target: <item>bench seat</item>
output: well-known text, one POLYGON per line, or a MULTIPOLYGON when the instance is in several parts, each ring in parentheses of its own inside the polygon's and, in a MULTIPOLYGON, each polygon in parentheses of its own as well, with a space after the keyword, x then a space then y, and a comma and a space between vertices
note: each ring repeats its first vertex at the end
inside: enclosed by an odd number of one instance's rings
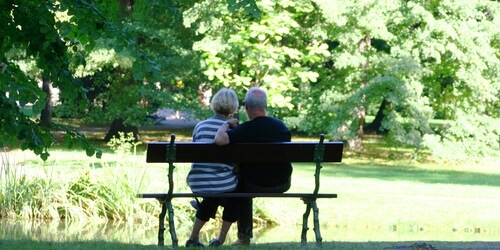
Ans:
MULTIPOLYGON (((189 193, 172 193, 171 198, 193 198, 200 197, 207 198, 211 197, 224 198, 232 198, 237 197, 252 198, 263 197, 286 198, 337 198, 337 194, 323 194, 301 193, 233 193, 211 194, 189 193)), ((137 196, 139 198, 144 198, 167 199, 168 197, 168 193, 144 193, 137 196)))
POLYGON ((169 142, 149 142, 147 146, 146 163, 168 163, 168 193, 147 193, 137 194, 137 198, 155 198, 161 203, 161 211, 159 217, 158 245, 164 246, 165 217, 168 210, 168 225, 173 247, 179 247, 174 222, 174 210, 172 204, 172 198, 219 197, 232 198, 236 197, 257 198, 300 198, 306 205, 306 211, 303 216, 301 239, 302 245, 307 242, 306 233, 308 229, 307 222, 312 209, 313 215, 314 230, 317 244, 321 245, 322 239, 319 226, 319 210, 315 199, 324 198, 337 198, 337 194, 331 193, 319 193, 321 162, 334 162, 338 163, 342 161, 343 142, 324 142, 324 135, 320 136, 319 142, 292 142, 270 143, 241 143, 219 146, 212 143, 184 142, 175 142, 175 134, 172 134, 169 142), (315 184, 312 192, 302 193, 234 193, 212 194, 188 193, 173 193, 174 187, 173 172, 175 168, 174 163, 192 163, 195 162, 247 163, 315 162, 314 176, 315 184))

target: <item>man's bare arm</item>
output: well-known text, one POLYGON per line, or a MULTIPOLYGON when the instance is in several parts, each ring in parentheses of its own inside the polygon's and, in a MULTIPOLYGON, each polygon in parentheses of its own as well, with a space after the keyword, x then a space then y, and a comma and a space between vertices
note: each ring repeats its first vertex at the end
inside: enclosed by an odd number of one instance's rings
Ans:
POLYGON ((229 137, 227 133, 226 132, 229 128, 229 124, 227 123, 225 123, 221 126, 220 126, 218 130, 214 139, 215 144, 218 145, 225 145, 229 144, 229 137))
POLYGON ((216 145, 226 145, 230 143, 229 137, 227 133, 225 132, 231 127, 233 127, 238 125, 238 120, 237 120, 233 118, 226 122, 221 125, 218 130, 215 137, 214 141, 216 145))

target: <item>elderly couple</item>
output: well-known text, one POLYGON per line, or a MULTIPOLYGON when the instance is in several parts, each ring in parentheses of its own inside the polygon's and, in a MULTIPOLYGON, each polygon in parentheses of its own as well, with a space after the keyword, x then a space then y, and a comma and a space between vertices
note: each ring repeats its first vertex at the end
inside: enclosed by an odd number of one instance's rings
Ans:
MULTIPOLYGON (((283 122, 275 118, 266 115, 267 97, 265 90, 258 88, 250 88, 245 96, 244 103, 248 121, 241 124, 233 116, 238 108, 238 101, 236 93, 232 90, 223 88, 212 97, 211 108, 216 115, 197 124, 193 132, 193 142, 213 142, 218 145, 223 145, 244 142, 291 142, 291 133, 283 122)), ((286 192, 290 187, 291 181, 292 167, 290 163, 269 165, 239 164, 239 171, 234 171, 234 166, 218 163, 194 163, 187 177, 187 181, 193 193, 258 192, 286 192)), ((199 204, 196 214, 196 218, 190 235, 185 247, 203 247, 199 240, 199 233, 202 227, 210 218, 215 216, 218 206, 223 206, 222 224, 219 236, 209 242, 209 246, 216 247, 220 246, 225 242, 226 236, 233 222, 237 221, 238 233, 238 240, 231 245, 236 246, 248 246, 253 235, 253 210, 251 198, 206 198, 199 204)))

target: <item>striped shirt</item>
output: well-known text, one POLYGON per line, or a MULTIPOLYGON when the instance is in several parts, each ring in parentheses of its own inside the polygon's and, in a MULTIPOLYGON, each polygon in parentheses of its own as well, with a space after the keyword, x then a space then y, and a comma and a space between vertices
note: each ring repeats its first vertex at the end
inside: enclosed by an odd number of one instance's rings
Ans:
MULTIPOLYGON (((237 182, 237 178, 233 171, 234 166, 220 163, 193 163, 187 177, 187 182, 193 193, 221 193, 230 192, 236 189, 237 182)), ((194 129, 193 134, 193 142, 204 142, 213 143, 218 128, 222 125, 225 120, 224 116, 216 115, 197 124, 194 129)))

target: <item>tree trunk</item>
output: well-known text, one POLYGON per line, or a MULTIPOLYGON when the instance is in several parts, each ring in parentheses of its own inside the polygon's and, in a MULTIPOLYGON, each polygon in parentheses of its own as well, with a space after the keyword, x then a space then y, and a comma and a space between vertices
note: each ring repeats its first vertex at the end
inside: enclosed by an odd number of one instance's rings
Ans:
POLYGON ((389 104, 389 103, 386 98, 384 98, 379 108, 375 118, 371 123, 364 128, 365 132, 369 133, 386 134, 387 130, 383 128, 382 127, 382 120, 383 122, 385 116, 384 112, 389 104))
POLYGON ((104 139, 108 143, 113 137, 117 138, 121 138, 119 132, 122 132, 126 134, 131 133, 133 133, 133 135, 136 141, 140 141, 140 135, 137 126, 128 125, 124 126, 124 120, 122 118, 114 119, 104 139))
MULTIPOLYGON (((365 105, 366 100, 365 95, 363 95, 359 104, 357 107, 355 107, 358 119, 358 123, 355 137, 347 141, 350 149, 358 150, 362 149, 362 138, 364 134, 363 128, 365 123, 366 114, 365 105)), ((366 51, 371 47, 371 38, 368 34, 360 43, 359 47, 359 51, 361 54, 366 51)), ((367 58, 364 67, 364 75, 361 84, 360 88, 364 88, 368 82, 368 78, 367 73, 370 68, 369 58, 367 58)))
POLYGON ((42 125, 47 127, 51 127, 50 126, 52 119, 52 84, 49 79, 48 77, 44 76, 42 78, 42 89, 46 94, 45 102, 45 106, 44 108, 41 112, 40 120, 42 125))

